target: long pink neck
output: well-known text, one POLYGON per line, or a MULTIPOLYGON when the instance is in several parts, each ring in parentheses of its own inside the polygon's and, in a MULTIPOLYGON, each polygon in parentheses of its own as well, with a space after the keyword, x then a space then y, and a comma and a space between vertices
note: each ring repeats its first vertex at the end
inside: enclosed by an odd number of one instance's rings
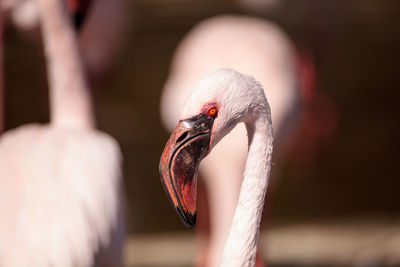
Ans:
POLYGON ((38 0, 41 13, 42 29, 49 76, 51 123, 57 127, 68 128, 85 128, 92 127, 94 123, 89 89, 80 58, 76 38, 68 16, 65 1, 55 0, 38 0))
POLYGON ((259 229, 269 177, 273 144, 273 138, 271 118, 268 110, 266 113, 246 123, 249 139, 249 151, 239 198, 233 221, 220 263, 220 266, 254 266, 255 262, 259 232, 259 229))

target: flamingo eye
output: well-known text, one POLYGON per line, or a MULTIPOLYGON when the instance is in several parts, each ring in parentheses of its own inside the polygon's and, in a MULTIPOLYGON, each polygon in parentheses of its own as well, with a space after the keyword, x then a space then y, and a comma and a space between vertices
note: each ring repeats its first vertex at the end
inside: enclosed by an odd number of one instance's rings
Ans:
POLYGON ((211 117, 215 117, 217 114, 217 109, 214 107, 210 108, 207 112, 207 115, 211 117))

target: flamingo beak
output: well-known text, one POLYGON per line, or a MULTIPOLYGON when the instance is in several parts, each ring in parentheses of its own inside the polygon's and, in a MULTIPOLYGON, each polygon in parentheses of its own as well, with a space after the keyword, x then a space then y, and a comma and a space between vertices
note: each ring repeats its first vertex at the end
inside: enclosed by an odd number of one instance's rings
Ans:
POLYGON ((75 27, 76 30, 80 30, 87 16, 88 11, 92 1, 90 0, 67 0, 67 4, 68 10, 72 17, 73 23, 75 27))
POLYGON ((194 227, 196 223, 196 206, 197 184, 197 174, 200 161, 209 153, 209 148, 212 125, 214 120, 203 114, 201 114, 188 119, 180 121, 168 140, 161 157, 159 168, 162 182, 168 196, 172 204, 186 226, 190 228, 194 227))

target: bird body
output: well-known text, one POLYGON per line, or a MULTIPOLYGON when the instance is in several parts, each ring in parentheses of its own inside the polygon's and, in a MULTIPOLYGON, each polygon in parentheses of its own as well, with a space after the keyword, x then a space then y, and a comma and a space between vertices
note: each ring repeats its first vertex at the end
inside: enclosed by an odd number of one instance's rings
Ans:
POLYGON ((160 171, 163 184, 172 202, 185 224, 193 227, 196 221, 196 183, 197 169, 200 162, 237 124, 243 122, 247 127, 249 150, 242 184, 240 188, 240 196, 235 211, 234 217, 220 262, 220 266, 255 266, 259 228, 270 171, 273 142, 273 135, 270 108, 264 94, 262 86, 251 77, 229 69, 222 69, 203 78, 191 92, 184 106, 178 125, 172 134, 164 150, 160 164, 160 171))
MULTIPOLYGON (((203 76, 219 68, 231 68, 254 77, 263 87, 272 111, 272 121, 274 125, 276 144, 280 154, 284 149, 284 145, 293 133, 297 126, 297 118, 300 108, 299 78, 297 73, 294 49, 288 37, 274 24, 265 20, 242 16, 218 16, 202 22, 191 31, 178 46, 172 61, 170 73, 162 94, 161 103, 161 116, 167 129, 172 131, 193 85, 203 76)), ((200 236, 200 248, 205 250, 206 259, 199 259, 199 266, 216 266, 220 259, 238 200, 248 153, 248 146, 246 128, 245 123, 239 123, 228 135, 223 138, 203 161, 199 168, 208 195, 210 225, 209 236, 200 236)), ((205 211, 199 208, 199 216, 206 216, 205 211)))
POLYGON ((0 144, 0 184, 2 199, 0 206, 0 213, 3 214, 0 220, 0 266, 93 266, 96 255, 108 250, 110 245, 118 239, 121 245, 123 237, 122 232, 120 187, 121 177, 120 168, 121 156, 116 142, 108 135, 94 130, 62 129, 32 123, 7 132, 2 136, 0 144))

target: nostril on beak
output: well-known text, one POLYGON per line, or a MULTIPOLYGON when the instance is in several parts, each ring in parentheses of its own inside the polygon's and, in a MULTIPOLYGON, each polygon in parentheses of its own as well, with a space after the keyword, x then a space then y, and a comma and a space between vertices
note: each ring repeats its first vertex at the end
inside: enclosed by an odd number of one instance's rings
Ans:
POLYGON ((176 144, 180 143, 182 141, 187 137, 188 133, 188 131, 184 132, 176 141, 176 144))

